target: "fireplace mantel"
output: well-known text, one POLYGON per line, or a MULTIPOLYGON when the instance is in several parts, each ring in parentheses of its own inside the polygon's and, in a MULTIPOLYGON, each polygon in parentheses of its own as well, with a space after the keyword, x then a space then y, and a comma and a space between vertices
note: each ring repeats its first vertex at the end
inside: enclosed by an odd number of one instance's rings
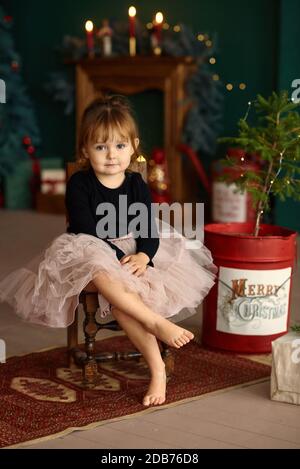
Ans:
POLYGON ((164 131, 164 142, 170 179, 170 190, 173 201, 185 202, 195 200, 193 196, 195 191, 196 177, 189 165, 184 164, 181 156, 177 149, 180 143, 184 118, 189 106, 185 102, 185 86, 187 78, 196 70, 196 63, 192 57, 171 57, 138 56, 134 57, 118 57, 86 59, 71 63, 76 64, 76 124, 78 129, 82 114, 86 106, 95 98, 108 91, 129 95, 140 93, 149 90, 158 90, 162 92, 164 105, 163 113, 164 131))

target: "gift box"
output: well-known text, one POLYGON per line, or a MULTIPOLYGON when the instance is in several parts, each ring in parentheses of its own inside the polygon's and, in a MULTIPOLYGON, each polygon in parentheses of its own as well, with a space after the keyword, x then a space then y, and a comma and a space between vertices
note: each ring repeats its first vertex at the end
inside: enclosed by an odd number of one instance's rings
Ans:
POLYGON ((41 174, 41 193, 46 194, 65 194, 66 184, 66 175, 64 169, 42 169, 41 174))
POLYGON ((272 342, 272 361, 271 384, 271 399, 274 400, 300 405, 300 333, 296 332, 291 332, 272 342))
MULTIPOLYGON (((31 159, 25 157, 23 161, 18 162, 15 166, 13 172, 8 174, 3 177, 4 203, 5 208, 13 210, 18 209, 32 209, 34 206, 33 196, 31 188, 31 183, 33 175, 32 170, 32 163, 31 159)), ((40 164, 41 170, 48 169, 62 169, 64 166, 64 161, 62 158, 54 157, 50 157, 46 158, 37 158, 40 164)))

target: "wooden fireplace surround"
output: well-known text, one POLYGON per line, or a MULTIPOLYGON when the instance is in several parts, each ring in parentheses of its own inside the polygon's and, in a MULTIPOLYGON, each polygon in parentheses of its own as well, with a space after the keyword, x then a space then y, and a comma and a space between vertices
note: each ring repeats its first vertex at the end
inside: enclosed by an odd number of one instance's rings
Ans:
POLYGON ((181 142, 182 130, 186 113, 190 105, 186 104, 185 86, 187 78, 197 69, 193 57, 173 57, 137 56, 135 57, 119 57, 86 59, 75 62, 76 68, 76 116, 77 136, 81 117, 86 106, 95 98, 108 91, 122 94, 127 96, 150 90, 158 90, 162 92, 164 105, 163 113, 164 131, 164 143, 170 180, 170 189, 172 201, 185 202, 194 200, 195 186, 197 182, 195 174, 189 164, 184 163, 181 155, 176 148, 181 142))

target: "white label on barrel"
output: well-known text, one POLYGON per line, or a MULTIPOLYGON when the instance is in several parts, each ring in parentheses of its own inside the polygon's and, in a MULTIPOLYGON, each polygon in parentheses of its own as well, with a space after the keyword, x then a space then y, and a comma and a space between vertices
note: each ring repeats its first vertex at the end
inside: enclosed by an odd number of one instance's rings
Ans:
POLYGON ((227 185, 222 182, 213 182, 213 220, 217 222, 246 222, 247 212, 247 192, 235 192, 237 188, 236 184, 227 185))
POLYGON ((291 268, 287 268, 275 270, 250 270, 220 267, 219 274, 217 312, 217 330, 220 331, 233 334, 257 336, 271 335, 287 331, 287 322, 289 306, 289 300, 291 268))

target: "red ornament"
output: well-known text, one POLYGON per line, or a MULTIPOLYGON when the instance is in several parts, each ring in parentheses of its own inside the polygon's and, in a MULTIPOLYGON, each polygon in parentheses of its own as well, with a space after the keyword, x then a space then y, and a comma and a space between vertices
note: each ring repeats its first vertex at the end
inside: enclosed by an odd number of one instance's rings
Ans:
POLYGON ((24 145, 28 146, 32 144, 31 138, 29 136, 25 136, 22 141, 24 145))
POLYGON ((165 154, 163 149, 159 148, 154 148, 153 152, 152 153, 152 158, 155 162, 157 164, 163 164, 165 160, 165 154))
POLYGON ((169 188, 169 180, 167 164, 164 149, 159 148, 155 148, 152 152, 152 157, 149 163, 148 181, 151 193, 152 201, 155 203, 162 203, 164 202, 169 203, 171 199, 169 188))
POLYGON ((11 69, 14 71, 18 71, 20 66, 19 67, 19 63, 18 62, 14 60, 14 61, 11 62, 11 69))
POLYGON ((35 152, 35 147, 33 145, 29 145, 27 149, 27 152, 29 155, 33 155, 35 152))
POLYGON ((9 15, 5 15, 3 18, 4 22, 9 23, 13 20, 13 17, 9 15))

